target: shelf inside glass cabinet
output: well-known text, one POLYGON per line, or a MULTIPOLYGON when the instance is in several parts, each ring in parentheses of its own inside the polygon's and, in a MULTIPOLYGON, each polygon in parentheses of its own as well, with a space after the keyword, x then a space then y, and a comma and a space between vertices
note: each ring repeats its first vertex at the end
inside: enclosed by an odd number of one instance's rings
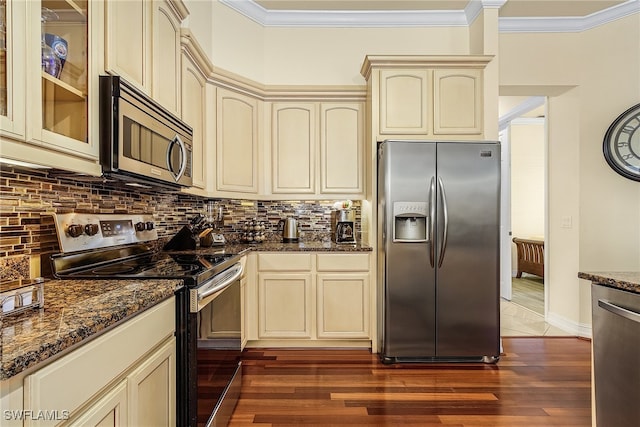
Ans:
POLYGON ((41 20, 42 78, 42 109, 43 129, 83 142, 87 141, 88 76, 89 57, 88 52, 88 26, 87 13, 88 2, 84 0, 42 0, 41 20))

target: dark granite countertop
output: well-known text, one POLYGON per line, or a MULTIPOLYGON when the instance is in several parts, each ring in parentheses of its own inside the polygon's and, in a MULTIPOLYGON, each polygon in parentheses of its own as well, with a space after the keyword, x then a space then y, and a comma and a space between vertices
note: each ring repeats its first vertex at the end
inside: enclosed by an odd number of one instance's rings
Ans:
POLYGON ((603 285, 640 294, 640 271, 630 272, 579 272, 577 277, 596 283, 603 285))
POLYGON ((354 244, 339 244, 329 241, 303 241, 296 243, 291 243, 273 242, 265 241, 265 242, 253 244, 231 243, 220 247, 202 248, 202 250, 212 251, 225 249, 223 250, 228 253, 240 253, 244 251, 271 252, 367 252, 372 251, 372 247, 358 243, 354 244))
POLYGON ((30 309, 22 313, 4 317, 0 322, 0 380, 4 380, 41 363, 51 357, 71 350, 98 336, 109 328, 126 319, 145 310, 174 295, 175 291, 182 287, 182 280, 51 280, 44 283, 44 309, 30 309))

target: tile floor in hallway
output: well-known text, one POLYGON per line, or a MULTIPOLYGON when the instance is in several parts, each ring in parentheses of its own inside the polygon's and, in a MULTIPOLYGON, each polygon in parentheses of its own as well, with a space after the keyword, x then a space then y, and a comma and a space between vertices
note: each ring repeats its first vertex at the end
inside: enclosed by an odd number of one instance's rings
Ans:
POLYGON ((573 336, 573 334, 548 324, 544 321, 544 317, 537 313, 507 300, 501 299, 500 305, 501 336, 573 336))

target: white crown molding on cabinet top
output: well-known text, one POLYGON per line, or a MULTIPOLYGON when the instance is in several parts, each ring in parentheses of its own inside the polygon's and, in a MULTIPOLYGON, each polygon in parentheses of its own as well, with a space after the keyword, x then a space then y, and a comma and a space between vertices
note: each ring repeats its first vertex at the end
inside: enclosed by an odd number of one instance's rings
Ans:
MULTIPOLYGON (((367 27, 407 27, 468 26, 475 20, 484 8, 499 8, 508 0, 471 0, 464 10, 296 10, 266 9, 252 0, 218 0, 224 4, 264 27, 346 27, 350 28, 367 27)), ((579 32, 640 12, 640 0, 629 0, 624 3, 581 17, 499 17, 499 32, 579 32)))

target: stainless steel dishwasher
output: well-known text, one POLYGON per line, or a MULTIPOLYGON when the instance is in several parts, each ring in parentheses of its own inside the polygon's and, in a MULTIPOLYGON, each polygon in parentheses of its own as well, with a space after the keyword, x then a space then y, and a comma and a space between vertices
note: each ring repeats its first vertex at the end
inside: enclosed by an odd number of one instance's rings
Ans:
POLYGON ((594 283, 592 287, 592 300, 593 334, 596 418, 598 427, 640 427, 640 294, 599 285, 594 283))

